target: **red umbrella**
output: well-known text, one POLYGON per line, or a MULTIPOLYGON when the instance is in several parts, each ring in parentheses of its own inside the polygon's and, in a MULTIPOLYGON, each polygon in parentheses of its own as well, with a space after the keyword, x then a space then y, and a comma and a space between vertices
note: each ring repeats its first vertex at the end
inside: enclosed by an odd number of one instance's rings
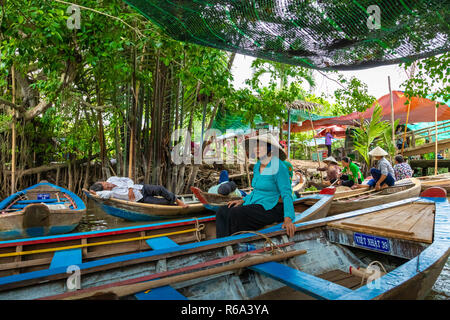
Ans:
POLYGON ((325 137, 327 129, 329 129, 331 134, 333 135, 333 137, 338 139, 341 138, 345 138, 346 126, 334 125, 322 129, 317 133, 316 138, 325 137))

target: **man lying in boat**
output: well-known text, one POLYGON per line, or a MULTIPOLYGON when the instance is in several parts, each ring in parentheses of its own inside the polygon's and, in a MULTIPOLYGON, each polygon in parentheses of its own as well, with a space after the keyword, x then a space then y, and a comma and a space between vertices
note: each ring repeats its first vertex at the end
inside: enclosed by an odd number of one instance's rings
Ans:
POLYGON ((99 181, 95 183, 90 187, 90 191, 104 199, 108 199, 111 197, 123 200, 162 205, 175 205, 175 204, 184 208, 189 207, 185 203, 178 199, 177 199, 176 195, 161 186, 146 184, 135 184, 130 178, 113 176, 105 181, 99 181))
POLYGON ((247 194, 243 191, 239 190, 234 182, 229 180, 228 170, 222 170, 220 174, 219 181, 219 183, 209 188, 208 193, 219 194, 227 196, 228 195, 232 196, 241 197, 245 196, 247 194))

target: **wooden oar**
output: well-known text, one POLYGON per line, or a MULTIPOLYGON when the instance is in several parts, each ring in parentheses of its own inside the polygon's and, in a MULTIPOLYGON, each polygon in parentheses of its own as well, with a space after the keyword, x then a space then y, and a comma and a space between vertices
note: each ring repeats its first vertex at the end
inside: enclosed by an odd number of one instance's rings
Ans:
POLYGON ((266 256, 253 256, 244 261, 222 266, 175 276, 165 278, 151 281, 113 287, 106 289, 95 290, 87 293, 78 293, 76 292, 72 295, 63 299, 64 300, 71 300, 84 299, 96 296, 106 295, 111 296, 122 297, 134 294, 143 291, 159 287, 199 278, 221 273, 235 270, 267 262, 285 260, 300 255, 305 254, 307 250, 295 250, 289 252, 266 256))
MULTIPOLYGON (((160 272, 144 276, 138 277, 98 286, 84 289, 74 292, 70 291, 65 293, 44 297, 36 300, 60 300, 76 294, 87 293, 101 290, 105 291, 109 288, 137 283, 175 275, 188 272, 189 271, 197 271, 204 268, 214 266, 228 262, 231 262, 250 254, 264 253, 266 250, 266 247, 246 252, 238 253, 231 256, 227 256, 220 258, 183 267, 160 272)), ((276 245, 280 248, 296 244, 293 242, 288 242, 282 244, 276 245)))

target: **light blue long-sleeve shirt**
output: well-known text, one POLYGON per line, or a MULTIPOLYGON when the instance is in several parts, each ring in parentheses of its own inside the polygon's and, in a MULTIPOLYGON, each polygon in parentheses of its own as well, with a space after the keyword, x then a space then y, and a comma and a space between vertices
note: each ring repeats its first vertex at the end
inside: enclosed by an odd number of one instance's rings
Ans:
POLYGON ((255 204, 259 204, 263 206, 265 210, 270 210, 276 206, 280 197, 283 201, 284 209, 284 217, 290 217, 293 222, 295 219, 295 214, 293 202, 292 188, 289 176, 289 172, 287 168, 278 157, 273 156, 270 162, 264 169, 262 173, 260 173, 260 166, 261 164, 259 160, 254 166, 252 183, 253 191, 243 198, 244 202, 243 205, 255 204))

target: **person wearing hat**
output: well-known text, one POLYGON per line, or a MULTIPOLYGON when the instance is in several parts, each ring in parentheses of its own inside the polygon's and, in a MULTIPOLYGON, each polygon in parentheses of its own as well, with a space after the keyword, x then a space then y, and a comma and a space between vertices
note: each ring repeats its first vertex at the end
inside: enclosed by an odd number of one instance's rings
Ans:
POLYGON ((327 175, 326 179, 325 184, 330 185, 340 178, 340 171, 341 171, 337 161, 334 157, 330 156, 326 158, 322 161, 328 166, 324 167, 320 167, 316 169, 319 171, 326 171, 327 175))
POLYGON ((219 183, 209 188, 208 193, 211 193, 224 195, 228 195, 240 197, 247 195, 244 192, 239 190, 236 185, 234 181, 229 181, 229 177, 228 172, 227 170, 222 170, 220 174, 219 181, 219 183))
POLYGON ((377 168, 371 168, 370 172, 372 177, 373 178, 366 183, 371 187, 373 187, 377 190, 391 186, 395 185, 395 175, 394 170, 390 162, 386 160, 384 156, 389 154, 386 151, 379 147, 377 147, 369 152, 369 155, 374 157, 378 161, 377 168))
POLYGON ((283 222, 282 226, 286 231, 289 237, 293 236, 295 232, 295 227, 293 223, 295 220, 295 214, 293 202, 293 194, 288 169, 282 162, 287 158, 282 148, 274 137, 270 134, 264 134, 245 140, 245 147, 248 154, 254 154, 258 160, 254 166, 252 183, 253 191, 240 200, 231 201, 226 205, 219 208, 216 214, 216 238, 232 235, 238 231, 257 230, 267 225, 277 222, 283 222))

